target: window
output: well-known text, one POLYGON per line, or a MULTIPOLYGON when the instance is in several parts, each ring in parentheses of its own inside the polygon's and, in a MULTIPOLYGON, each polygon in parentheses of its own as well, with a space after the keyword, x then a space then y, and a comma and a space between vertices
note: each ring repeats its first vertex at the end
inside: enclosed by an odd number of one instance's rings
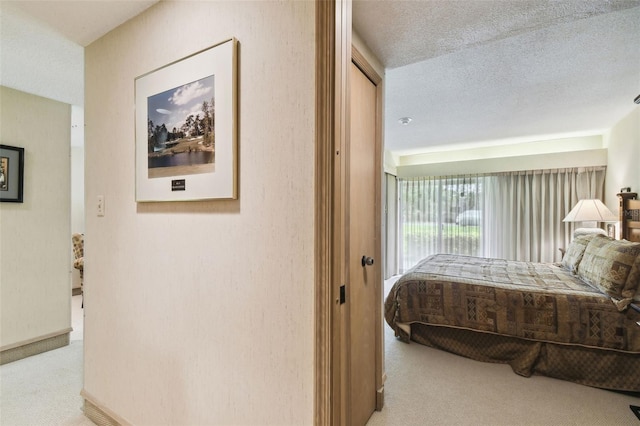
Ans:
POLYGON ((561 221, 580 198, 603 198, 605 167, 563 169, 524 171, 492 174, 399 179, 399 241, 400 273, 405 272, 422 259, 435 253, 446 253, 537 262, 552 262, 561 260, 558 248, 568 246, 573 225, 561 221))
POLYGON ((451 253, 478 256, 483 256, 482 235, 483 231, 484 203, 483 178, 476 176, 464 176, 462 177, 430 177, 407 180, 400 180, 400 226, 402 270, 406 270, 426 256, 437 253, 451 253))

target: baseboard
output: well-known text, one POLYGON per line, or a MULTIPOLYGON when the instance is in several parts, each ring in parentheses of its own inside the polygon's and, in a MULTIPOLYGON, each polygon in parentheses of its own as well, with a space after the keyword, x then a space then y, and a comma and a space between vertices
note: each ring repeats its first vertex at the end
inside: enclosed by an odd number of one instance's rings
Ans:
POLYGON ((98 407, 89 401, 85 399, 84 402, 84 415, 92 421, 99 426, 120 426, 122 425, 98 407))
POLYGON ((80 287, 75 287, 77 288, 72 288, 72 296, 82 295, 82 288, 80 287))
POLYGON ((377 390, 376 395, 376 411, 380 411, 383 409, 384 405, 384 386, 377 390))
POLYGON ((131 423, 117 415, 95 399, 95 398, 84 389, 79 393, 84 399, 84 415, 99 426, 129 426, 131 423))
POLYGON ((23 342, 7 346, 7 347, 0 350, 0 365, 16 361, 28 357, 69 345, 71 328, 59 332, 53 333, 23 342))

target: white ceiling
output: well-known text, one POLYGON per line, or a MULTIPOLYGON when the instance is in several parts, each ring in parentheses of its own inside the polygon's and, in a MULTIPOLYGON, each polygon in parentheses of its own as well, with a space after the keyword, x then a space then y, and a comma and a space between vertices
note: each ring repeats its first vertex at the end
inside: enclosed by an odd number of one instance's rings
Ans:
MULTIPOLYGON (((384 0, 378 1, 355 0, 353 6, 353 27, 386 68, 385 91, 385 148, 398 153, 420 152, 452 145, 516 138, 532 139, 578 132, 594 133, 609 128, 636 107, 632 100, 640 93, 640 0, 433 0, 411 1, 384 0), (406 116, 412 117, 411 125, 401 126, 396 120, 406 116)), ((0 2, 3 14, 16 13, 80 46, 85 46, 152 5, 157 1, 4 1, 0 2)), ((8 44, 3 35, 3 49, 8 44)))

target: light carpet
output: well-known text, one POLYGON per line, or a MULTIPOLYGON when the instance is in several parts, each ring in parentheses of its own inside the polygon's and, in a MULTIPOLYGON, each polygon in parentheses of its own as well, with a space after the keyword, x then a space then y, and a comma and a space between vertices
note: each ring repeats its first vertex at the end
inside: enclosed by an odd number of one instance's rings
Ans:
POLYGON ((94 424, 82 412, 83 399, 80 395, 83 383, 82 375, 83 357, 83 311, 81 307, 82 296, 73 296, 72 301, 72 323, 73 331, 70 335, 70 345, 0 366, 0 424, 4 426, 93 426, 94 424))
POLYGON ((94 425, 91 421, 83 415, 82 408, 83 400, 80 394, 82 387, 82 341, 76 340, 64 347, 3 365, 0 369, 1 408, 0 415, 0 424, 13 426, 26 425, 94 425))
MULTIPOLYGON (((385 322, 385 367, 387 378, 385 385, 385 406, 381 412, 374 412, 367 426, 394 425, 584 425, 640 425, 639 421, 628 406, 640 404, 640 396, 603 390, 541 376, 523 377, 516 375, 508 365, 479 362, 412 342, 408 344, 396 340, 391 329, 385 322)), ((385 282, 386 295, 397 278, 385 282)))
MULTIPOLYGON (((640 425, 638 420, 629 408, 630 404, 639 405, 639 396, 607 391, 540 376, 526 378, 516 375, 508 365, 482 363, 414 343, 406 344, 396 340, 391 329, 385 324, 385 365, 388 378, 385 384, 385 406, 381 412, 374 412, 367 426, 394 425, 629 425, 640 425)), ((71 345, 4 365, 0 367, 0 424, 11 426, 30 425, 93 426, 92 422, 83 415, 81 398, 83 360, 81 310, 74 296, 73 332, 71 345)), ((387 292, 392 282, 387 282, 387 292)))

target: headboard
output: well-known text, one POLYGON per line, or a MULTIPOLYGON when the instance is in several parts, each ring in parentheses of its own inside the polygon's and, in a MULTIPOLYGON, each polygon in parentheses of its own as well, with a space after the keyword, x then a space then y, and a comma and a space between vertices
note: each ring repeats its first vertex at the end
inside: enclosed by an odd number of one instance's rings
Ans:
POLYGON ((619 238, 634 242, 640 242, 640 200, 637 199, 637 193, 626 192, 617 194, 620 202, 619 210, 621 231, 619 238))

